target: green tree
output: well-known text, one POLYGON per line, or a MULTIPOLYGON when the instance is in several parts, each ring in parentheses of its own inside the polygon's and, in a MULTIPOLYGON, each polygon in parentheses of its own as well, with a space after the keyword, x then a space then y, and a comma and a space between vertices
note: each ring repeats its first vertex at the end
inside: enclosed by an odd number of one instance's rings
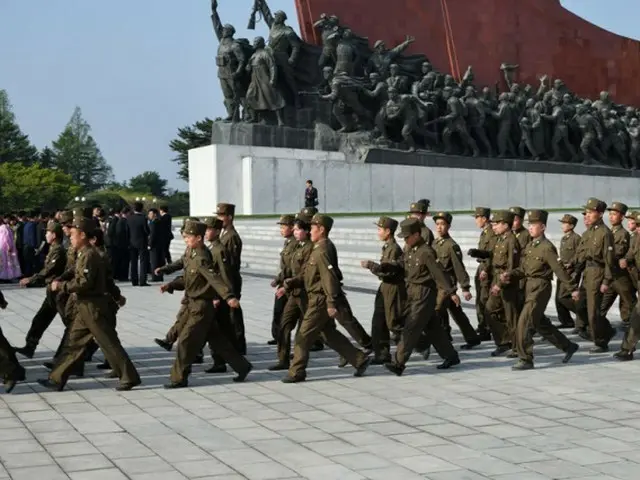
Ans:
POLYGON ((17 162, 26 165, 33 165, 38 159, 38 150, 32 145, 28 135, 24 134, 17 123, 7 92, 4 90, 0 90, 0 163, 13 162, 17 162))
POLYGON ((53 142, 53 155, 57 168, 70 175, 74 183, 80 186, 84 192, 91 192, 101 188, 110 182, 113 178, 112 169, 106 161, 91 133, 91 127, 83 118, 80 108, 76 107, 70 120, 57 140, 53 142))
POLYGON ((183 180, 188 182, 189 178, 188 169, 188 150, 210 145, 213 125, 213 120, 206 118, 190 126, 178 129, 178 137, 170 142, 169 148, 178 155, 171 160, 179 165, 178 177, 183 180))
POLYGON ((152 196, 157 197, 165 196, 167 184, 167 180, 161 178, 158 172, 154 171, 146 171, 131 178, 128 183, 129 188, 134 191, 141 192, 146 192, 152 196))
POLYGON ((50 147, 46 146, 40 151, 38 162, 42 168, 51 168, 55 167, 55 155, 53 151, 50 147))
POLYGON ((80 192, 80 188, 74 185, 70 176, 55 168, 44 168, 37 164, 26 166, 19 163, 0 163, 0 208, 9 211, 21 209, 33 209, 37 208, 48 209, 55 209, 65 205, 80 192))

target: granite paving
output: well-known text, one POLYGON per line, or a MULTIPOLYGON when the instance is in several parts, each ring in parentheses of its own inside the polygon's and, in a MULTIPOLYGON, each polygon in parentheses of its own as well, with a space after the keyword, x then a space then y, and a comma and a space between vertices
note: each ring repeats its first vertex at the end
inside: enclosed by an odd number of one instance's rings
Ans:
MULTIPOLYGON (((237 480, 300 479, 322 480, 389 479, 473 480, 636 479, 640 470, 640 362, 616 363, 609 354, 589 355, 586 342, 570 364, 561 365, 561 353, 545 342, 536 343, 536 370, 511 372, 512 359, 490 357, 491 345, 486 344, 470 352, 461 352, 462 365, 446 372, 435 369, 439 357, 434 352, 428 362, 415 354, 402 378, 393 376, 381 367, 372 365, 364 378, 354 378, 352 368, 338 369, 336 353, 327 351, 312 354, 307 383, 289 385, 280 383, 281 374, 266 370, 275 361, 275 347, 268 346, 273 292, 265 279, 246 276, 243 299, 250 359, 255 369, 244 384, 232 383, 232 373, 213 375, 203 373, 205 366, 195 366, 189 389, 164 390, 173 356, 153 344, 153 338, 163 336, 175 317, 181 297, 160 293, 157 285, 147 288, 122 287, 129 301, 118 317, 119 336, 143 377, 143 386, 130 392, 116 393, 115 383, 90 364, 83 379, 72 379, 64 392, 47 392, 34 381, 46 375, 42 362, 50 359, 64 328, 56 318, 32 361, 20 358, 28 373, 28 381, 17 386, 12 395, 0 394, 0 479, 144 480, 215 479, 237 480)), ((3 290, 10 306, 0 313, 0 325, 11 343, 20 345, 43 296, 43 290, 4 286, 3 290)), ((348 292, 348 298, 362 323, 369 330, 373 304, 372 294, 348 292)), ((468 315, 476 321, 470 304, 464 304, 468 315)), ((455 329, 456 344, 462 343, 455 329)))

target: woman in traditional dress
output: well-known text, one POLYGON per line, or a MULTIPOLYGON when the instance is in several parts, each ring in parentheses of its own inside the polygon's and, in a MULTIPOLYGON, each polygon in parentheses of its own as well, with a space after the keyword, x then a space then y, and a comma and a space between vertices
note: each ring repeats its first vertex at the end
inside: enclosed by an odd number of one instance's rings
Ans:
POLYGON ((22 274, 21 271, 14 239, 14 233, 10 226, 6 224, 4 220, 0 219, 0 281, 11 281, 20 278, 22 274))

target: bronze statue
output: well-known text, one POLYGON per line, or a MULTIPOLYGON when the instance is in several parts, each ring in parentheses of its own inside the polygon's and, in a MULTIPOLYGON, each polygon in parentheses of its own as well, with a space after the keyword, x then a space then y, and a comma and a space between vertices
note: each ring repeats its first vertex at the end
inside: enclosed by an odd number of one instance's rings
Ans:
POLYGON ((331 87, 331 92, 327 95, 323 95, 321 98, 332 102, 334 115, 342 127, 338 132, 349 132, 364 129, 371 119, 370 113, 362 104, 360 100, 360 95, 367 89, 365 84, 342 72, 333 76, 330 83, 331 87))
POLYGON ((265 41, 263 37, 257 36, 254 41, 254 52, 248 63, 246 68, 251 74, 251 79, 246 96, 246 100, 247 104, 256 115, 261 122, 267 123, 266 112, 275 112, 277 119, 278 125, 284 125, 284 121, 283 110, 285 106, 285 102, 277 87, 277 67, 275 59, 270 49, 265 48, 265 41))

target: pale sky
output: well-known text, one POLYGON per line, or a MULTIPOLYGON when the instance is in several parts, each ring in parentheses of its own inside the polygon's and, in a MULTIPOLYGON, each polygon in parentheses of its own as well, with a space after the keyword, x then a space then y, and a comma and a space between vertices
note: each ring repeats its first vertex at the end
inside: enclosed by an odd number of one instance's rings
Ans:
MULTIPOLYGON (((156 170, 169 181, 170 187, 186 189, 186 185, 176 178, 176 168, 168 144, 175 136, 178 127, 191 124, 208 116, 214 118, 224 114, 214 61, 217 44, 210 21, 210 2, 206 0, 0 0, 0 88, 7 89, 21 127, 39 149, 55 140, 77 105, 82 108, 85 118, 93 128, 93 134, 108 162, 112 165, 117 180, 125 180, 145 170, 156 170)), ((562 0, 563 5, 583 17, 609 30, 634 38, 640 38, 640 0, 562 0)), ((246 25, 253 2, 249 0, 219 0, 222 21, 235 24, 239 36, 253 37, 267 32, 263 23, 254 32, 246 31, 246 25)), ((297 28, 294 0, 268 0, 272 11, 281 9, 287 12, 291 24, 297 28)))

